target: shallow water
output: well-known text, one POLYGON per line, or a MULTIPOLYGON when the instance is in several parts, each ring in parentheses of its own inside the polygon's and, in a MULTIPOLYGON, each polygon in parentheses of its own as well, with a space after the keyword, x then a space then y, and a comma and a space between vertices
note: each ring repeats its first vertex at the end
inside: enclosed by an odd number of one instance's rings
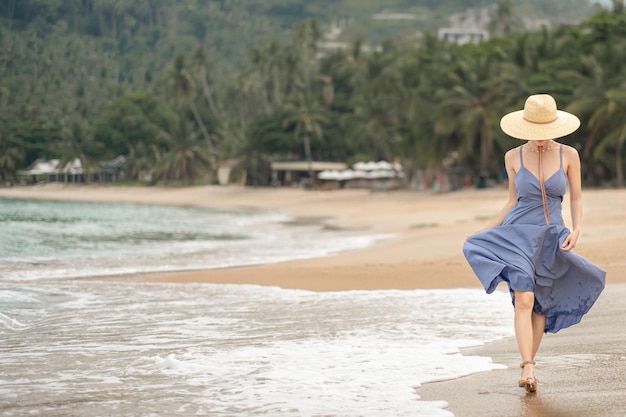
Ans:
POLYGON ((445 403, 419 401, 415 388, 428 381, 448 379, 500 367, 487 358, 462 356, 457 349, 510 335, 508 295, 499 292, 488 297, 480 290, 353 291, 322 293, 253 286, 152 284, 86 281, 0 283, 0 415, 93 416, 172 416, 176 415, 259 416, 451 416, 441 408, 445 403))
POLYGON ((94 203, 11 199, 0 198, 0 279, 20 280, 83 277, 218 268, 258 264, 324 256, 345 250, 365 247, 378 240, 391 237, 345 230, 330 230, 314 222, 300 223, 277 211, 225 210, 211 210, 202 208, 125 204, 94 203))

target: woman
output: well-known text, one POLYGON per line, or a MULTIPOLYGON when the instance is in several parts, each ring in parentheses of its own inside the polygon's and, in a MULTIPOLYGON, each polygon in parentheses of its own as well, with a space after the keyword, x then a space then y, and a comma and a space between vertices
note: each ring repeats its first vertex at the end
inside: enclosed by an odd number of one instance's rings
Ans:
POLYGON ((555 100, 547 94, 528 96, 523 110, 512 112, 501 119, 501 129, 510 136, 527 141, 520 146, 508 151, 505 156, 505 165, 509 180, 507 202, 484 230, 469 237, 463 247, 465 257, 487 292, 491 294, 502 281, 507 283, 513 300, 515 333, 521 357, 522 375, 517 384, 530 392, 537 391, 537 380, 534 373, 535 358, 544 332, 555 333, 580 321, 597 299, 605 285, 605 272, 571 251, 575 247, 581 232, 582 210, 580 159, 576 149, 554 141, 577 130, 581 123, 576 116, 557 109, 555 100), (569 185, 572 231, 565 226, 562 215, 562 199, 569 185))

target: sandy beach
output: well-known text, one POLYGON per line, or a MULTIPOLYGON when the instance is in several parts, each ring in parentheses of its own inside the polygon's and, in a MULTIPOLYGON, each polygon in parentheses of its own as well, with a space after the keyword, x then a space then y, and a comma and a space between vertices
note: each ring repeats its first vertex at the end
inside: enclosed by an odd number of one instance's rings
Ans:
MULTIPOLYGON (((420 193, 408 191, 378 192, 362 190, 308 191, 298 189, 252 188, 239 186, 174 188, 51 184, 43 186, 0 188, 0 196, 8 197, 87 201, 158 204, 220 208, 235 208, 281 210, 294 217, 295 221, 321 223, 327 227, 352 229, 395 236, 373 247, 329 257, 242 268, 185 272, 143 277, 143 279, 179 282, 245 283, 321 291, 360 289, 397 289, 479 287, 478 283, 460 251, 465 237, 480 229, 504 204, 507 192, 503 189, 471 190, 452 193, 420 193)), ((626 282, 626 224, 623 220, 623 209, 626 205, 626 190, 585 190, 583 227, 576 251, 607 271, 607 283, 626 282)), ((564 218, 568 221, 566 200, 564 218)))
MULTIPOLYGON (((281 210, 293 217, 294 221, 320 223, 327 227, 359 230, 393 236, 372 247, 328 257, 249 267, 173 273, 136 277, 148 281, 252 284, 318 291, 479 287, 479 283, 464 260, 461 249, 465 237, 480 229, 505 204, 506 189, 469 190, 442 194, 405 191, 375 192, 364 190, 308 191, 298 189, 246 188, 238 186, 177 188, 50 184, 43 186, 0 188, 0 197, 155 204, 225 208, 281 210)), ((582 324, 546 338, 541 352, 547 352, 547 360, 537 367, 541 382, 539 394, 530 398, 515 386, 518 371, 515 340, 508 339, 470 350, 471 354, 489 356, 510 368, 446 382, 429 384, 417 391, 424 400, 447 400, 455 416, 626 416, 626 404, 623 398, 626 361, 623 339, 624 327, 621 320, 610 320, 624 315, 623 298, 626 293, 626 226, 623 213, 626 202, 626 190, 585 190, 582 234, 575 251, 607 271, 607 289, 590 315, 582 324)), ((569 221, 567 200, 564 218, 569 221)))

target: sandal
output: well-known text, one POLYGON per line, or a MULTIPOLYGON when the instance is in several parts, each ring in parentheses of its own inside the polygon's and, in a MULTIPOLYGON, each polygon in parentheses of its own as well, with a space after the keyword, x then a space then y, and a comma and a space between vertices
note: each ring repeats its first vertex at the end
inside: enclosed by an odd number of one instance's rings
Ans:
MULTIPOLYGON (((523 377, 518 380, 518 386, 525 388, 527 392, 532 393, 537 392, 538 380, 533 376, 529 377, 523 377)), ((523 369, 527 365, 535 365, 535 361, 526 361, 519 365, 523 369)))

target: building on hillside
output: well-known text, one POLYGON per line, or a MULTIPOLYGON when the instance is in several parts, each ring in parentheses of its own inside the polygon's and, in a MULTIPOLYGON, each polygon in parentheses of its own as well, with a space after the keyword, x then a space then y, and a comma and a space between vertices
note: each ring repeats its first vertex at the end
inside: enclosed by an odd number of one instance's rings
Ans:
POLYGON ((463 12, 454 14, 449 17, 449 26, 438 29, 438 37, 443 40, 453 42, 458 44, 477 43, 487 40, 489 37, 489 33, 486 29, 492 19, 490 8, 471 8, 463 12))
POLYGON ((477 43, 487 40, 489 38, 489 34, 485 29, 471 28, 440 28, 438 31, 438 37, 442 40, 454 42, 458 44, 477 43))

